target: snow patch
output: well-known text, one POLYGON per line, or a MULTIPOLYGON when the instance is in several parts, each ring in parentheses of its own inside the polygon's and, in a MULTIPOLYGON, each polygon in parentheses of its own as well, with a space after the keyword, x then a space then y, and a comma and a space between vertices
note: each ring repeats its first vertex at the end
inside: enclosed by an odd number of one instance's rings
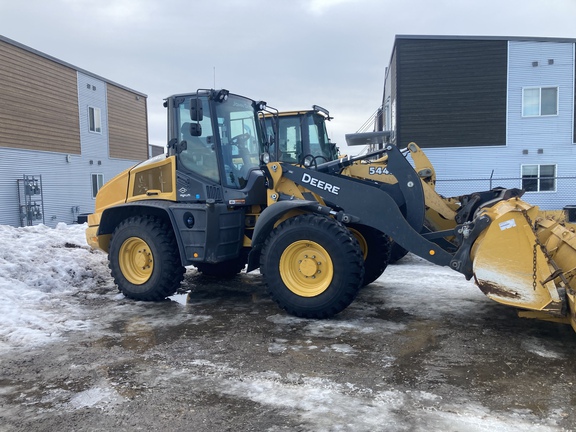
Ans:
POLYGON ((326 379, 302 377, 297 383, 288 379, 288 383, 258 379, 228 380, 221 384, 220 392, 249 399, 255 402, 296 413, 317 431, 350 431, 361 432, 406 430, 406 415, 410 416, 410 430, 420 431, 435 430, 478 432, 510 432, 524 430, 539 432, 553 431, 557 428, 534 424, 531 415, 499 415, 482 406, 473 404, 455 406, 450 404, 442 405, 442 397, 424 392, 403 392, 396 390, 374 391, 349 384, 339 384, 326 379))
POLYGON ((103 409, 109 406, 119 404, 127 400, 121 396, 113 389, 106 387, 94 387, 76 394, 69 400, 68 407, 73 409, 90 408, 98 408, 103 409))
POLYGON ((526 350, 539 356, 550 359, 563 359, 564 355, 560 353, 554 351, 550 348, 545 346, 544 341, 534 338, 522 341, 522 347, 526 350))
POLYGON ((349 354, 353 354, 356 350, 351 346, 347 344, 332 344, 330 347, 336 352, 340 353, 349 354))

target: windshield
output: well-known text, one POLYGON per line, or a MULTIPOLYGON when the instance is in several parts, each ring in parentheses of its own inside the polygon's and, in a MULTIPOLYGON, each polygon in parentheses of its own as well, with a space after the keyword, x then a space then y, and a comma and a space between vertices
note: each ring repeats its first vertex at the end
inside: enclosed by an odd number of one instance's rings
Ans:
POLYGON ((218 130, 222 148, 222 159, 224 171, 224 182, 227 187, 241 188, 245 186, 250 170, 259 166, 260 134, 258 128, 257 115, 251 100, 232 95, 230 95, 227 101, 215 104, 218 130))
MULTIPOLYGON (((321 159, 319 163, 335 160, 337 158, 336 147, 329 141, 325 125, 325 118, 315 112, 305 112, 286 114, 281 114, 275 118, 271 117, 266 117, 266 134, 275 136, 274 142, 278 144, 278 160, 291 163, 300 163, 306 155, 312 155, 321 159), (274 130, 274 120, 277 124, 278 128, 277 135, 274 130)), ((269 151, 274 158, 276 149, 273 145, 269 151)))
POLYGON ((309 149, 309 153, 316 157, 320 157, 326 159, 325 161, 331 161, 337 159, 336 146, 330 142, 327 133, 325 119, 323 116, 314 112, 310 112, 306 116, 309 134, 309 141, 310 145, 309 149))
POLYGON ((251 100, 234 95, 229 95, 228 99, 222 102, 209 101, 207 96, 191 96, 185 97, 178 107, 177 116, 179 131, 179 143, 185 141, 187 145, 181 145, 179 152, 179 163, 187 170, 198 174, 232 188, 243 188, 246 184, 250 170, 259 166, 259 148, 260 132, 257 127, 257 118, 251 100), (203 114, 201 121, 191 120, 190 110, 191 100, 200 99, 203 114), (218 141, 222 150, 218 152, 218 141))

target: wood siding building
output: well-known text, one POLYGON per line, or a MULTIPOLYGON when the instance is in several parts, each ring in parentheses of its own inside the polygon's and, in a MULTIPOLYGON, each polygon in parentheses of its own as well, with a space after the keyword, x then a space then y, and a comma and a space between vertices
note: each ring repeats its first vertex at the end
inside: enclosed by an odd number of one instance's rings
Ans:
POLYGON ((100 186, 123 170, 148 158, 147 95, 127 88, 4 37, 0 37, 0 224, 18 226, 42 223, 54 227, 58 222, 71 223, 76 222, 80 214, 94 211, 94 196, 100 186), (30 184, 36 184, 39 188, 31 188, 30 184))
POLYGON ((576 140, 575 39, 498 37, 420 36, 396 36, 389 66, 386 73, 381 117, 377 122, 377 129, 391 131, 391 141, 403 148, 412 140, 423 148, 436 169, 439 192, 448 195, 458 195, 497 186, 525 188, 526 200, 545 209, 557 209, 576 204, 576 140))

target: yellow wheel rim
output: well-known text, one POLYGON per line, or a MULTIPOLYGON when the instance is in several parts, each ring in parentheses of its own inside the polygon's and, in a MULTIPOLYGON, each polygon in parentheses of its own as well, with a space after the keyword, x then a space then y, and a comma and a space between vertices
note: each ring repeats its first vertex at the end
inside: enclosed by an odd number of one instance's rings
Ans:
POLYGON ((282 279, 287 288, 295 294, 304 297, 314 297, 324 292, 329 286, 333 279, 334 271, 332 261, 329 254, 322 246, 315 242, 306 240, 299 240, 289 245, 281 255, 279 268, 282 279))
POLYGON ((352 235, 355 237, 359 244, 364 260, 366 260, 368 253, 368 247, 367 243, 365 239, 360 232, 353 228, 348 228, 352 235))
POLYGON ((129 282, 136 285, 141 285, 148 281, 151 276, 154 266, 152 253, 148 244, 140 238, 136 237, 130 237, 123 242, 119 252, 119 265, 122 273, 129 282))

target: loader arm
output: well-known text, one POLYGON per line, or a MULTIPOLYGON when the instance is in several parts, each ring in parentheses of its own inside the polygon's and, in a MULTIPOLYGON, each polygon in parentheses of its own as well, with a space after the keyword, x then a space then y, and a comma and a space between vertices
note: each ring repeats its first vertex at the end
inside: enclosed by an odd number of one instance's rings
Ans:
POLYGON ((398 244, 419 256, 439 265, 445 266, 450 264, 452 256, 437 245, 422 237, 419 233, 423 226, 424 204, 419 178, 412 182, 412 186, 405 185, 404 189, 399 185, 385 185, 389 188, 399 187, 404 194, 406 206, 406 218, 401 212, 397 201, 393 198, 391 193, 384 191, 377 183, 373 184, 354 180, 347 177, 316 172, 303 168, 282 164, 283 176, 321 196, 328 203, 342 210, 342 214, 335 216, 344 221, 353 220, 357 223, 373 227, 395 239, 398 244))

